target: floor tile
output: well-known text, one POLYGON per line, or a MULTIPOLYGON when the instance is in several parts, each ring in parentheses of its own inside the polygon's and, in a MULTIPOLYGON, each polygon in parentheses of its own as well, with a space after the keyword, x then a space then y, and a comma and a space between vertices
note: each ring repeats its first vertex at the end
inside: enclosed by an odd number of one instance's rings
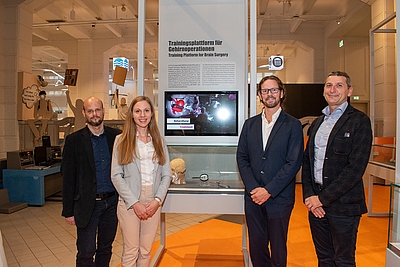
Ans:
MULTIPOLYGON (((61 202, 52 202, 48 201, 41 207, 29 207, 11 214, 0 214, 0 227, 3 238, 3 245, 9 267, 41 266, 48 267, 66 267, 75 266, 76 250, 76 227, 67 224, 61 214, 62 205, 61 202)), ((169 235, 191 226, 201 223, 216 217, 221 217, 220 215, 212 214, 178 214, 168 213, 166 216, 166 233, 169 235)), ((297 242, 305 245, 311 245, 310 240, 303 240, 303 235, 298 233, 309 231, 308 224, 305 228, 299 226, 298 220, 303 220, 305 215, 302 212, 300 216, 294 212, 291 219, 289 238, 288 242, 297 242)), ((117 234, 113 246, 113 254, 111 260, 110 267, 116 267, 121 261, 123 243, 121 230, 117 228, 117 234)), ((361 225, 365 225, 367 221, 371 224, 368 231, 377 227, 374 219, 363 216, 361 225)), ((364 234, 366 230, 360 229, 359 239, 362 240, 373 235, 373 233, 364 234)), ((158 229, 156 237, 156 241, 160 239, 160 232, 158 229)), ((360 252, 364 252, 363 247, 359 246, 360 252)), ((381 218, 386 222, 388 218, 381 218)), ((367 249, 365 253, 371 253, 367 249)))

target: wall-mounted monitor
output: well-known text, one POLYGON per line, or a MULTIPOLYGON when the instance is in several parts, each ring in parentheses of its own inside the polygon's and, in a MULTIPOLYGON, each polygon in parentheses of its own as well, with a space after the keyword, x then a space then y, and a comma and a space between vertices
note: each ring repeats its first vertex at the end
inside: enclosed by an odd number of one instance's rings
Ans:
POLYGON ((238 103, 240 97, 238 91, 228 91, 221 90, 217 91, 164 91, 164 111, 161 126, 162 133, 166 137, 168 144, 189 145, 236 145, 239 133, 239 108, 238 103))

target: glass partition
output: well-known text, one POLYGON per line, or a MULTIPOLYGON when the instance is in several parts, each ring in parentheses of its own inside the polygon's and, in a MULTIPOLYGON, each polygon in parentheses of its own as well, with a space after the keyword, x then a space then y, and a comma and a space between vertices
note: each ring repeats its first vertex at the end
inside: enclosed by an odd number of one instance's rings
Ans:
POLYGON ((400 216, 399 212, 400 200, 400 185, 396 184, 391 184, 390 203, 389 223, 388 232, 388 249, 392 251, 395 254, 400 257, 400 216))
POLYGON ((186 165, 185 181, 198 180, 202 174, 207 174, 210 181, 239 180, 240 178, 236 163, 236 146, 168 146, 171 161, 176 158, 182 158, 186 165))

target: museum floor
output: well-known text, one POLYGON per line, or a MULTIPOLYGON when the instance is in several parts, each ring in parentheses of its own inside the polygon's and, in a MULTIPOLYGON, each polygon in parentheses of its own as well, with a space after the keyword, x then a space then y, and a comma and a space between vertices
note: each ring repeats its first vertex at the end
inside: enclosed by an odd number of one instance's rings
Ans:
MULTIPOLYGON (((75 245, 75 227, 66 224, 64 218, 60 216, 62 204, 58 201, 46 201, 45 205, 38 207, 30 207, 11 214, 0 214, 0 227, 3 237, 3 244, 9 267, 42 266, 56 267, 61 266, 74 266, 76 250, 75 245)), ((238 223, 241 219, 227 216, 195 214, 166 214, 167 238, 166 242, 167 251, 158 266, 230 266, 223 263, 224 255, 205 256, 210 243, 217 244, 225 239, 233 244, 227 247, 232 250, 232 256, 227 258, 235 260, 239 267, 244 265, 240 255, 241 235, 238 223), (212 232, 206 230, 213 225, 218 228, 219 233, 218 237, 212 232), (233 235, 230 229, 238 229, 233 235), (179 246, 188 241, 189 245, 179 246)), ((357 266, 384 266, 387 239, 388 217, 369 217, 365 215, 362 218, 359 230, 357 252, 357 266)), ((289 254, 288 259, 288 266, 296 267, 305 266, 317 266, 316 260, 308 227, 307 212, 301 201, 301 186, 297 185, 296 205, 291 218, 288 245, 289 254)), ((389 211, 389 186, 374 185, 374 211, 389 211)), ((111 267, 119 266, 122 249, 122 237, 119 230, 114 245, 111 267)))

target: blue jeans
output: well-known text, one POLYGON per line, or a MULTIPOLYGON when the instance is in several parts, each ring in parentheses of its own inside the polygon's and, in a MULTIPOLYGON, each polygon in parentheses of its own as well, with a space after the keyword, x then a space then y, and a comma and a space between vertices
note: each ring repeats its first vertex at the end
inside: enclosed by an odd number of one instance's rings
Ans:
POLYGON ((116 210, 118 199, 117 193, 116 194, 105 199, 96 201, 94 210, 89 223, 86 228, 77 228, 77 249, 78 251, 76 261, 76 267, 87 267, 91 266, 102 267, 109 267, 112 251, 112 244, 116 234, 118 221, 117 219, 116 210), (97 236, 97 248, 96 245, 96 234, 97 236), (92 260, 95 254, 95 261, 92 260))
POLYGON ((356 243, 358 228, 361 216, 341 216, 332 214, 327 212, 323 218, 317 218, 309 211, 309 221, 313 240, 317 255, 319 267, 355 266, 355 257, 356 243))

